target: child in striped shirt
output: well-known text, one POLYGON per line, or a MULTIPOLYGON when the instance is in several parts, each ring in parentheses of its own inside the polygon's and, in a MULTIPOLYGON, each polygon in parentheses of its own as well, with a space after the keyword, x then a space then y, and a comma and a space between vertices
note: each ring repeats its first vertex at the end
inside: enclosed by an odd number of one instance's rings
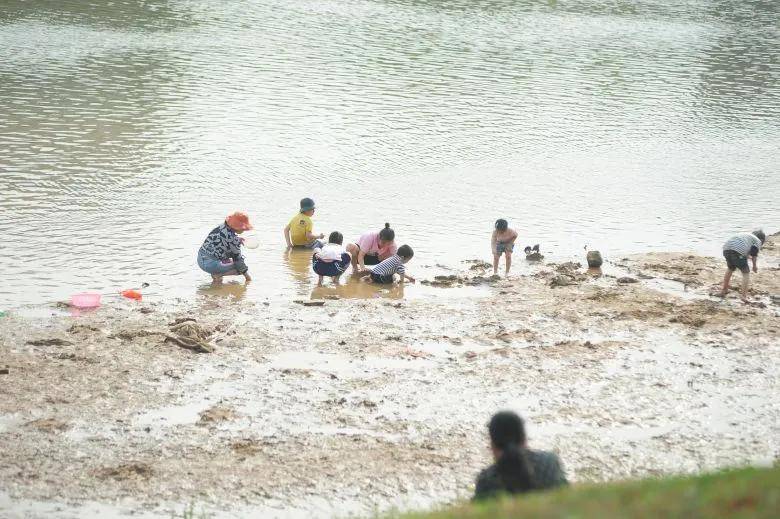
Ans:
POLYGON ((730 281, 734 271, 738 268, 742 273, 741 300, 746 303, 749 302, 747 298, 747 292, 749 284, 749 276, 750 270, 748 266, 748 258, 751 259, 753 271, 754 273, 758 272, 757 265, 757 258, 760 248, 764 244, 766 237, 764 232, 760 230, 756 230, 751 233, 740 233, 728 240, 723 246, 723 254, 727 264, 727 270, 724 277, 722 289, 720 296, 725 297, 728 291, 730 281))
POLYGON ((373 283, 386 284, 393 283, 395 273, 399 274, 401 284, 406 278, 414 284, 415 280, 413 277, 406 274, 405 264, 412 259, 414 253, 411 247, 407 245, 403 245, 398 249, 396 253, 378 264, 368 273, 361 277, 363 279, 370 278, 373 283))

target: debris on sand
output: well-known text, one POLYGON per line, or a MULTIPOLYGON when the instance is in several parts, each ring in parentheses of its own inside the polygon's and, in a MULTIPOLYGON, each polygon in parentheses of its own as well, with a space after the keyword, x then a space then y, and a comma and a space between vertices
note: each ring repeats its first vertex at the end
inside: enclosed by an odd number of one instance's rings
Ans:
POLYGON ((426 352, 419 350, 415 350, 409 347, 408 347, 404 349, 404 354, 414 358, 428 358, 432 356, 432 355, 426 352))
POLYGON ((185 321, 170 327, 170 331, 175 334, 166 334, 165 342, 172 342, 183 348, 192 350, 197 353, 210 353, 214 351, 214 347, 207 341, 213 333, 204 329, 194 321, 185 321))
POLYGON ((262 452, 263 448, 263 443, 256 440, 248 439, 238 440, 231 444, 231 448, 237 455, 242 456, 252 456, 262 452))
POLYGON ((638 283, 638 280, 635 278, 627 276, 625 276, 617 279, 617 283, 622 284, 631 284, 638 283))
POLYGON ((553 266, 558 275, 554 275, 550 283, 550 287, 561 287, 575 285, 587 279, 587 276, 578 270, 583 266, 578 262, 567 262, 553 266))
POLYGON ((133 341, 137 339, 152 336, 157 336, 166 335, 165 331, 155 330, 150 330, 143 328, 139 329, 131 329, 121 330, 108 336, 111 339, 119 339, 125 341, 133 341))
POLYGON ((530 262, 538 262, 544 259, 544 257, 540 251, 540 246, 541 245, 537 244, 532 247, 527 245, 524 249, 524 252, 526 256, 526 260, 530 262))
POLYGON ((487 270, 493 267, 492 266, 491 264, 483 261, 476 260, 469 268, 469 270, 473 271, 478 270, 487 270))
POLYGON ((196 319, 192 317, 188 316, 183 316, 185 317, 179 317, 175 319, 170 323, 169 322, 169 326, 174 326, 187 322, 196 322, 196 319))
POLYGON ((603 263, 603 259, 599 251, 594 250, 592 251, 588 251, 586 256, 586 260, 589 268, 600 268, 603 263))
POLYGON ((211 336, 211 332, 209 332, 193 321, 186 321, 170 327, 170 330, 178 335, 178 336, 193 339, 202 340, 206 340, 211 336))
POLYGON ((294 302, 301 305, 308 307, 323 306, 325 305, 325 300, 323 299, 314 299, 312 300, 295 300, 294 302))
POLYGON ((95 476, 104 479, 113 479, 121 481, 136 479, 148 479, 154 474, 151 466, 145 463, 137 462, 129 462, 131 463, 122 464, 116 467, 108 467, 96 470, 95 476))
POLYGON ((563 287, 577 284, 574 277, 566 275, 557 275, 550 281, 550 287, 554 288, 557 287, 563 287))
POLYGON ((498 330, 493 337, 496 339, 506 343, 510 343, 517 339, 521 339, 527 341, 535 340, 538 336, 534 331, 524 327, 518 327, 513 331, 507 330, 504 325, 499 325, 498 330))
POLYGON ((200 418, 197 424, 202 426, 205 425, 233 420, 237 418, 238 416, 234 409, 229 407, 216 405, 205 410, 199 414, 200 418))
POLYGON ((435 287, 451 287, 454 285, 462 283, 465 279, 453 274, 454 275, 439 275, 435 276, 433 280, 422 280, 420 284, 429 285, 435 287))
MULTIPOLYGON (((482 274, 478 274, 474 276, 450 274, 452 275, 436 275, 433 280, 422 280, 420 284, 443 288, 448 288, 465 285, 470 286, 475 286, 483 284, 491 284, 502 279, 499 275, 486 276, 482 274)), ((485 271, 481 266, 477 269, 473 268, 470 270, 479 271, 485 271)), ((493 268, 489 264, 488 268, 493 268)))
POLYGON ((34 340, 29 340, 25 343, 28 345, 37 346, 63 346, 72 345, 73 343, 67 340, 55 337, 55 338, 38 339, 34 340))
POLYGON ((582 267, 581 263, 577 262, 565 262, 555 266, 555 270, 560 273, 564 273, 569 274, 576 273, 582 267))
POLYGON ((69 424, 63 421, 53 418, 48 418, 46 419, 40 419, 32 421, 27 423, 27 425, 35 428, 41 431, 50 433, 57 432, 61 432, 65 431, 70 428, 69 424))
POLYGON ((10 373, 10 369, 9 366, 5 365, 5 366, 0 367, 0 375, 7 375, 10 373))
POLYGON ((669 319, 669 323, 677 323, 682 324, 696 328, 700 328, 706 324, 707 320, 699 316, 688 314, 683 313, 683 314, 675 316, 669 319))
POLYGON ((78 324, 78 323, 70 326, 67 330, 68 333, 75 334, 86 334, 101 331, 98 327, 85 324, 78 324))
POLYGON ((197 353, 212 353, 214 350, 213 346, 202 340, 172 335, 167 335, 164 342, 172 342, 183 348, 191 350, 197 353))

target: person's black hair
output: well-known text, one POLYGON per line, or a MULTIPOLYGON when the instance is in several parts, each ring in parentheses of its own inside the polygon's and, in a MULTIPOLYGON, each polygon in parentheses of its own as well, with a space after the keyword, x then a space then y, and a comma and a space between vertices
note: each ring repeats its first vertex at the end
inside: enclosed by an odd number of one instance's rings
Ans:
POLYGON ((340 232, 336 231, 334 231, 329 235, 328 242, 331 243, 341 245, 343 244, 343 236, 340 232))
POLYGON ((488 426, 491 442, 494 447, 502 453, 496 464, 498 473, 506 490, 512 494, 525 492, 531 490, 535 487, 532 472, 526 455, 525 448, 526 437, 523 420, 515 413, 510 411, 501 411, 492 417, 488 426))
POLYGON ((407 259, 411 259, 414 255, 414 252, 410 246, 406 245, 402 245, 402 246, 398 248, 397 253, 400 257, 407 259))
POLYGON ((503 219, 498 219, 495 223, 495 228, 500 231, 506 231, 508 228, 508 224, 507 220, 503 219))
POLYGON ((756 236, 760 240, 763 245, 767 237, 766 236, 764 232, 764 231, 759 229, 752 232, 752 234, 756 236))
POLYGON ((394 230, 390 228, 390 224, 386 222, 384 227, 379 233, 379 238, 384 241, 389 242, 394 241, 395 235, 394 230))

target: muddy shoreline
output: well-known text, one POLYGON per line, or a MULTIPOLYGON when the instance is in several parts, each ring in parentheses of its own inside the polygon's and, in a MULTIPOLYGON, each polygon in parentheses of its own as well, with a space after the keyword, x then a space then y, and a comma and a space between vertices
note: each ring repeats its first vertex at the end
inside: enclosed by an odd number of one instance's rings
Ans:
POLYGON ((9 367, 0 377, 0 515, 17 517, 105 515, 168 516, 190 506, 217 516, 249 514, 284 517, 369 516, 380 510, 436 507, 471 495, 475 473, 489 461, 484 428, 491 411, 511 407, 527 417, 531 445, 559 452, 571 481, 597 481, 699 471, 729 466, 776 463, 780 456, 780 308, 770 296, 780 294, 777 235, 767 245, 753 281, 755 306, 745 306, 733 295, 724 302, 707 296, 723 274, 720 260, 684 254, 645 254, 614 261, 619 274, 595 276, 577 265, 540 263, 528 274, 495 281, 473 264, 463 264, 459 273, 432 285, 443 292, 476 282, 485 288, 483 295, 466 297, 429 297, 412 300, 366 299, 329 299, 321 306, 304 306, 293 301, 261 303, 203 296, 194 302, 123 303, 80 316, 38 320, 11 315, 0 320, 0 368, 9 367), (198 354, 201 342, 214 350, 198 354))

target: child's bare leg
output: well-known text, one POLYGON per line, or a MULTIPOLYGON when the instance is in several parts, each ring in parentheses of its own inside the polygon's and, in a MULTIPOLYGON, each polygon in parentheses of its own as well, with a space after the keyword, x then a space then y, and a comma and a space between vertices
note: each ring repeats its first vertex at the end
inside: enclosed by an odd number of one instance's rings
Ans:
POLYGON ((214 285, 218 285, 222 284, 223 279, 222 275, 215 274, 211 274, 212 280, 212 284, 214 285))
POLYGON ((742 301, 747 302, 748 300, 747 296, 747 292, 749 284, 749 279, 750 275, 749 272, 742 272, 742 276, 741 297, 742 301))
POLYGON ((331 278, 333 279, 332 280, 335 285, 338 285, 340 281, 340 276, 335 276, 331 278))
POLYGON ((511 267, 512 259, 512 253, 508 251, 505 254, 505 260, 506 264, 505 267, 505 271, 506 275, 508 275, 511 267))
POLYGON ((319 275, 318 284, 318 286, 322 286, 323 285, 323 281, 324 277, 323 275, 319 275))
POLYGON ((245 279, 245 283, 246 281, 248 283, 252 281, 252 277, 248 274, 248 271, 243 274, 243 275, 245 279))
POLYGON ((721 293, 720 294, 721 297, 726 297, 728 291, 731 278, 733 274, 733 270, 727 269, 726 273, 724 276, 721 293))
POLYGON ((494 274, 495 275, 497 275, 498 271, 498 267, 499 263, 500 255, 494 254, 493 266, 494 274))

